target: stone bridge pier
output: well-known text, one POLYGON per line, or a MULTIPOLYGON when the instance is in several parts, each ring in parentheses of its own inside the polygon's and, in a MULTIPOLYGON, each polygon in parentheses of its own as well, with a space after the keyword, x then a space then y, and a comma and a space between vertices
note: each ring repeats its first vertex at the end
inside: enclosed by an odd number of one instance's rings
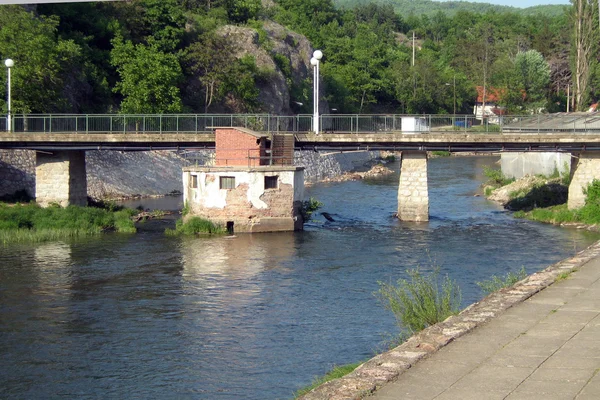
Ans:
POLYGON ((68 151, 40 152, 36 152, 36 202, 45 208, 54 202, 64 207, 70 205, 87 206, 87 187, 86 172, 85 151, 73 150, 68 151))
POLYGON ((600 151, 585 151, 587 152, 573 153, 571 161, 571 181, 568 192, 568 209, 576 209, 585 205, 586 195, 584 192, 589 184, 595 179, 600 179, 600 151))
POLYGON ((398 210, 397 214, 399 219, 404 221, 425 222, 429 220, 429 202, 428 189, 427 166, 427 153, 424 151, 404 151, 401 155, 401 167, 398 194, 398 210))

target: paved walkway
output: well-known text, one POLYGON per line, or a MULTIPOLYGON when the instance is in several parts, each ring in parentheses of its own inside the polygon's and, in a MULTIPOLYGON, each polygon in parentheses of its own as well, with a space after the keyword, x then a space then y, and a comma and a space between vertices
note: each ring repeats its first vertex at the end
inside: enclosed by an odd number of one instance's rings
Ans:
POLYGON ((557 399, 600 399, 600 258, 596 257, 565 279, 554 284, 525 301, 511 308, 465 335, 455 340, 401 374, 395 382, 386 384, 366 399, 390 400, 395 399, 409 400, 424 399, 449 400, 538 399, 550 400, 557 399))

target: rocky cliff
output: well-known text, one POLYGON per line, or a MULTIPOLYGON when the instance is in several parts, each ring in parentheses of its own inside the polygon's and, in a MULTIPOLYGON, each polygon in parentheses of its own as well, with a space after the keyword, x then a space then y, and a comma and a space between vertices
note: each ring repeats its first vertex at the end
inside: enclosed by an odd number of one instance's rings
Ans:
MULTIPOLYGON (((299 34, 271 21, 265 21, 261 33, 254 28, 229 25, 224 26, 218 29, 217 33, 227 39, 230 44, 235 58, 240 59, 248 55, 253 56, 259 70, 267 73, 268 78, 258 82, 258 88, 260 92, 258 100, 261 105, 261 111, 278 115, 289 115, 299 112, 307 112, 309 106, 307 97, 312 93, 312 67, 309 62, 313 52, 312 45, 305 36, 299 34)), ((321 112, 327 112, 329 107, 323 99, 320 105, 321 112)))

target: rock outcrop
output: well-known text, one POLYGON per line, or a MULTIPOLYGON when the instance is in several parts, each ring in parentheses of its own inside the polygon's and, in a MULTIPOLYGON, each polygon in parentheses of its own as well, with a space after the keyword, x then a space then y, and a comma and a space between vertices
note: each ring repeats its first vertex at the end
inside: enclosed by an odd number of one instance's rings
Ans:
MULTIPOLYGON (((257 68, 267 74, 267 78, 258 83, 259 95, 258 100, 261 106, 261 111, 277 115, 292 115, 299 108, 295 106, 303 103, 307 100, 302 98, 292 98, 293 87, 301 88, 307 86, 312 87, 312 66, 310 65, 313 49, 307 38, 271 21, 266 21, 263 26, 267 39, 261 39, 258 31, 252 28, 230 25, 226 25, 218 29, 216 33, 229 40, 234 56, 237 60, 249 55, 254 57, 257 68), (289 72, 284 72, 275 60, 276 56, 280 59, 289 60, 289 72)), ((328 112, 328 106, 323 99, 320 104, 321 112, 328 112)), ((235 104, 229 103, 232 112, 239 112, 235 108, 235 104)))

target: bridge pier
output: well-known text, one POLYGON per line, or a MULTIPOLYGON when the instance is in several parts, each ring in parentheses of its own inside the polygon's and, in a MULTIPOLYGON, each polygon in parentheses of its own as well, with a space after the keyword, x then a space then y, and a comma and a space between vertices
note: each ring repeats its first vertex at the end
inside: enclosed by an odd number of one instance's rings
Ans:
POLYGON ((47 207, 52 203, 57 203, 64 207, 70 205, 87 206, 87 185, 86 174, 85 151, 67 150, 69 151, 57 151, 50 153, 36 152, 36 202, 43 207, 47 207))
POLYGON ((427 167, 427 153, 424 151, 404 151, 401 155, 401 167, 398 194, 398 218, 404 221, 425 222, 429 220, 429 203, 428 190, 427 167))
POLYGON ((568 192, 568 209, 576 209, 585 205, 586 196, 583 192, 594 179, 600 179, 600 151, 587 151, 577 154, 573 154, 571 166, 571 177, 572 177, 568 192))

